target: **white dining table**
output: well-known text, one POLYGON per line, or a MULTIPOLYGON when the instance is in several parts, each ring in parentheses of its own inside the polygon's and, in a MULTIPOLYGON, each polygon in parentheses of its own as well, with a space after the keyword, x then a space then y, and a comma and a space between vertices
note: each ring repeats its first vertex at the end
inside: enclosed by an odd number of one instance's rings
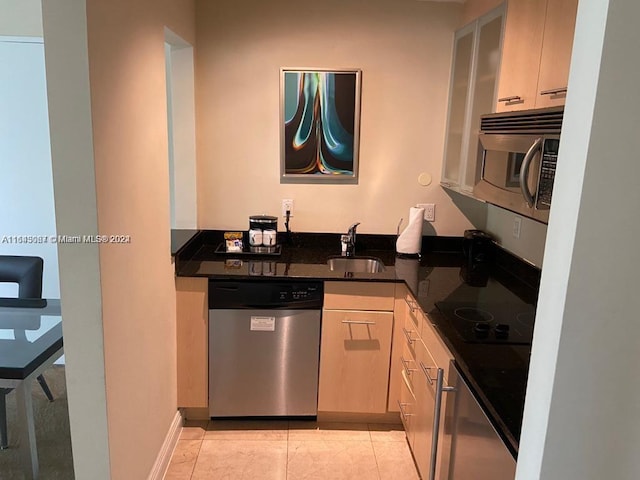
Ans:
POLYGON ((62 319, 59 299, 47 299, 45 308, 29 308, 14 306, 0 306, 0 388, 15 389, 17 402, 17 419, 20 453, 26 478, 30 480, 38 477, 39 468, 32 400, 32 386, 34 380, 63 355, 62 319))

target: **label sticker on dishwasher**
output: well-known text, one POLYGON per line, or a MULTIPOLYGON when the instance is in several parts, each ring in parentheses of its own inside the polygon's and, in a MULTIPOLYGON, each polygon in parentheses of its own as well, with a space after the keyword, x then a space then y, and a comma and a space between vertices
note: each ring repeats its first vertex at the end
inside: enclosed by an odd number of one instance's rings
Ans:
POLYGON ((251 316, 251 320, 250 331, 275 331, 275 317, 263 316, 251 316))

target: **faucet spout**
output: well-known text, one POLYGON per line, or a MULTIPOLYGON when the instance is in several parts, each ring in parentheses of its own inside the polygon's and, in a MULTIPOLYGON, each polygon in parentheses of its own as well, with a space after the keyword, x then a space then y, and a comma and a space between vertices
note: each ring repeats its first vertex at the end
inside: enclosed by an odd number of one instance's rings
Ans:
POLYGON ((342 250, 342 256, 353 256, 355 253, 356 231, 357 227, 360 223, 359 222, 352 225, 348 230, 347 234, 341 236, 342 250))

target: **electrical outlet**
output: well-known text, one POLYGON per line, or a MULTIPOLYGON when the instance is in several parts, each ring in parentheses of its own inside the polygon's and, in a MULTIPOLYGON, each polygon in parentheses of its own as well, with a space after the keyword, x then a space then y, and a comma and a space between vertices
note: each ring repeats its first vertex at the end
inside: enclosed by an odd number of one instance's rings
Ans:
POLYGON ((435 221, 435 204, 431 203, 425 203, 415 205, 419 208, 423 208, 424 210, 424 220, 431 222, 435 221))
POLYGON ((426 204, 426 207, 424 213, 425 220, 431 222, 435 221, 435 204, 429 203, 431 204, 426 204))
POLYGON ((290 213, 290 217, 293 217, 294 200, 292 199, 283 199, 282 202, 282 217, 286 217, 286 212, 289 211, 290 213))
POLYGON ((520 217, 514 217, 513 228, 513 237, 517 239, 521 238, 520 237, 521 229, 522 218, 520 217))

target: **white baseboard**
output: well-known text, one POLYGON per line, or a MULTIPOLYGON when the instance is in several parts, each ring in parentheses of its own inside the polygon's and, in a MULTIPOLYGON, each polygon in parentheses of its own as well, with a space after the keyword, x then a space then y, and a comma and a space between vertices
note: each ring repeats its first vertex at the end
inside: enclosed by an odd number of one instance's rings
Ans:
POLYGON ((183 424, 182 411, 177 411, 164 441, 161 449, 157 457, 151 472, 147 480, 162 480, 164 477, 170 462, 173 453, 179 438, 183 424))

